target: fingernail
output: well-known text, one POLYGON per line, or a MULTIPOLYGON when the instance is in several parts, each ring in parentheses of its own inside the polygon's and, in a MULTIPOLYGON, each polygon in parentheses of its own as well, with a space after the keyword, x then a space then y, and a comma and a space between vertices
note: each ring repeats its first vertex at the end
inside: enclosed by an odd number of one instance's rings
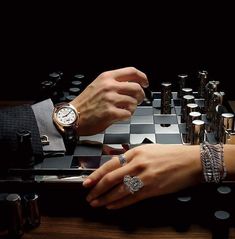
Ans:
POLYGON ((93 181, 89 178, 87 178, 83 183, 84 188, 85 187, 88 187, 92 182, 93 181))
POLYGON ((143 84, 142 87, 144 88, 148 88, 149 86, 149 84, 143 84))
POLYGON ((99 206, 99 201, 98 200, 94 200, 90 202, 90 204, 92 207, 96 207, 99 206))

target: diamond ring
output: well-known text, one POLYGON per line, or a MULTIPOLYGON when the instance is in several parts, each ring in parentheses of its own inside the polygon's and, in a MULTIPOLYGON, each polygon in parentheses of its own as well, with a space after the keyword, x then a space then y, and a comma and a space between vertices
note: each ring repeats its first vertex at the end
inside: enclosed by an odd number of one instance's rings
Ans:
POLYGON ((136 176, 132 177, 129 175, 125 175, 123 181, 123 182, 126 186, 129 191, 133 194, 141 189, 144 185, 144 183, 136 176))
POLYGON ((127 161, 124 154, 120 154, 119 156, 118 154, 118 158, 121 166, 124 166, 127 162, 127 161))

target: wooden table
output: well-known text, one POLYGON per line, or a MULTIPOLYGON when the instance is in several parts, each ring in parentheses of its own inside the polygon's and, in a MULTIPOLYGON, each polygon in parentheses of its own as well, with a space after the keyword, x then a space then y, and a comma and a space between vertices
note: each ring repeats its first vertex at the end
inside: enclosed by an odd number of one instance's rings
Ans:
MULTIPOLYGON (((37 228, 25 233, 21 239, 49 239, 53 238, 60 239, 94 239, 128 239, 133 239, 137 238, 146 239, 211 239, 211 231, 196 225, 192 225, 188 231, 184 232, 176 232, 174 228, 170 227, 139 227, 134 230, 130 230, 130 231, 120 228, 119 225, 112 225, 95 221, 88 221, 82 218, 78 217, 69 218, 67 217, 53 217, 43 216, 41 219, 41 225, 37 228)), ((231 228, 230 233, 230 239, 235 239, 235 228, 231 228)))

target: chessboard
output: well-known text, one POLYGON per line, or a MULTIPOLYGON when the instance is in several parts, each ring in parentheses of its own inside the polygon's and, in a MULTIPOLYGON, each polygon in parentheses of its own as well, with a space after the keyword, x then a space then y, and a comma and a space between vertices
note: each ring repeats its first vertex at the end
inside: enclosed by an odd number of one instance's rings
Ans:
MULTIPOLYGON (((233 113, 226 103, 221 100, 223 93, 209 87, 209 95, 202 97, 199 92, 194 92, 189 88, 182 88, 182 93, 167 91, 163 83, 163 90, 158 92, 146 92, 146 98, 141 105, 137 106, 136 110, 129 120, 116 122, 99 134, 88 136, 81 136, 74 150, 73 154, 69 155, 45 158, 43 162, 35 165, 33 169, 20 169, 8 170, 16 176, 24 176, 21 181, 7 180, 0 185, 7 192, 37 192, 40 196, 43 210, 59 215, 82 213, 86 216, 91 215, 106 215, 109 220, 113 220, 114 215, 116 220, 127 218, 128 222, 139 223, 137 214, 145 218, 143 223, 163 225, 174 225, 180 230, 187 230, 191 223, 201 224, 207 227, 218 227, 220 231, 225 230, 234 225, 235 209, 233 201, 235 196, 235 182, 225 182, 218 184, 203 184, 172 194, 162 196, 144 201, 120 211, 112 213, 103 210, 91 208, 86 201, 85 197, 88 191, 82 187, 82 183, 87 176, 114 156, 125 152, 130 149, 143 144, 182 144, 186 145, 199 144, 205 140, 212 144, 219 143, 234 143, 234 128, 233 113), (153 221, 153 215, 149 216, 149 211, 155 211, 158 216, 153 221), (192 112, 200 113, 193 116, 192 112)), ((218 82, 211 82, 212 87, 218 82)), ((167 82, 166 87, 171 86, 167 82)))

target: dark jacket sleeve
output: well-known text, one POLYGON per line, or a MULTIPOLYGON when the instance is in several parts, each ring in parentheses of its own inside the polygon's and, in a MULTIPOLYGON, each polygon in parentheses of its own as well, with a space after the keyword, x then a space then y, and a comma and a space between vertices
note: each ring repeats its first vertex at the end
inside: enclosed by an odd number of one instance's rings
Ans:
POLYGON ((41 161, 43 157, 43 152, 41 143, 40 136, 36 120, 32 109, 30 105, 24 105, 20 106, 12 107, 0 109, 0 161, 2 168, 6 166, 6 167, 20 165, 20 159, 17 154, 17 145, 18 147, 16 131, 20 130, 27 130, 31 132, 33 153, 35 157, 35 162, 41 161))

